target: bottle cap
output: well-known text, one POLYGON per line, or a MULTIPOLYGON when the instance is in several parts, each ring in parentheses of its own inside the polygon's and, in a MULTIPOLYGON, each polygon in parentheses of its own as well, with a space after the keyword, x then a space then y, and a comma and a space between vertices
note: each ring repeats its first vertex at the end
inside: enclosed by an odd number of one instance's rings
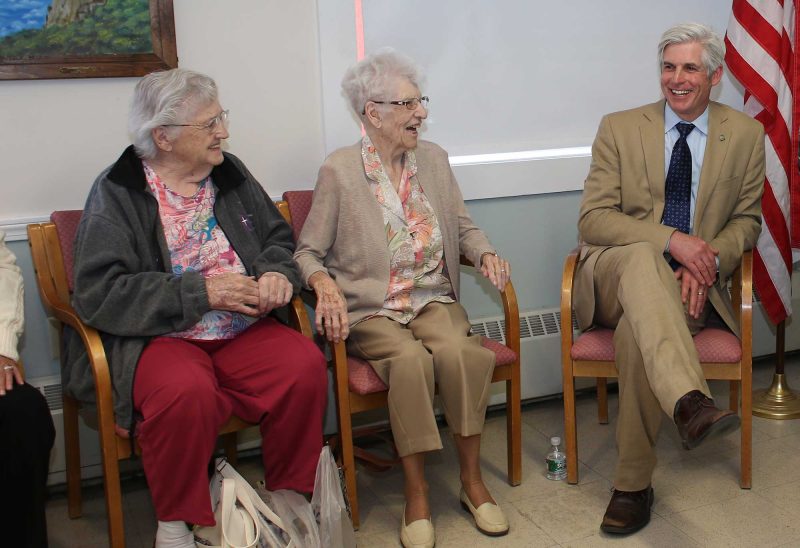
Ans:
POLYGON ((555 437, 551 437, 550 442, 551 440, 551 445, 555 445, 553 446, 560 445, 561 441, 560 437, 554 436, 555 437))

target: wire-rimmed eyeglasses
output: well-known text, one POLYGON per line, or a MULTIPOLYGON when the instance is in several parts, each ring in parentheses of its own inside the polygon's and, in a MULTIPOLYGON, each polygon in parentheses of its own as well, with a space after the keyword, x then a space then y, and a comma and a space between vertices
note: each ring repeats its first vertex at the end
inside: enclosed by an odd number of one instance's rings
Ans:
POLYGON ((200 130, 204 130, 211 134, 220 127, 228 128, 229 122, 229 110, 224 110, 206 123, 202 124, 164 124, 165 127, 192 127, 200 130))
POLYGON ((387 104, 399 106, 404 106, 408 110, 416 110, 421 103, 424 109, 428 109, 429 100, 429 96, 421 96, 423 97, 418 97, 399 100, 386 101, 372 100, 368 101, 378 104, 387 104))

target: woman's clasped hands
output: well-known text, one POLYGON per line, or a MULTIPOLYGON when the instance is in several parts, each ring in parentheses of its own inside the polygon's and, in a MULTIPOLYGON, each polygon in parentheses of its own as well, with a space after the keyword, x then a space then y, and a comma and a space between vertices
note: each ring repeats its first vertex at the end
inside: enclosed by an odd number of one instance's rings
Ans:
POLYGON ((206 278, 206 286, 209 304, 212 309, 232 311, 255 317, 266 315, 274 309, 286 305, 290 300, 293 294, 293 288, 286 276, 278 272, 266 272, 256 281, 254 277, 236 273, 226 273, 206 278))

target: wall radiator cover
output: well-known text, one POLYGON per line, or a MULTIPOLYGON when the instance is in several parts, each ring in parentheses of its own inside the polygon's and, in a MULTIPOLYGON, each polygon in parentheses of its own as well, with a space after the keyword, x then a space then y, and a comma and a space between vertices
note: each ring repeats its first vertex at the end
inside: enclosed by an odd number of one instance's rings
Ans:
MULTIPOLYGON (((528 339, 556 336, 560 337, 561 331, 560 326, 561 316, 560 309, 544 309, 521 313, 519 319, 521 344, 528 339)), ((484 336, 505 344, 505 321, 503 317, 486 318, 471 322, 472 333, 484 336)), ((577 322, 573 316, 573 329, 577 331, 577 322)))

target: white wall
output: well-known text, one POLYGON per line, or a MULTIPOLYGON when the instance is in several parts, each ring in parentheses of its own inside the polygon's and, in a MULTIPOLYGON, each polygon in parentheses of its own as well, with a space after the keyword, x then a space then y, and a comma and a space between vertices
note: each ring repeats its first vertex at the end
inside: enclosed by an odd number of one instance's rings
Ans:
MULTIPOLYGON (((287 2, 278 0, 174 0, 174 5, 179 66, 199 70, 216 78, 223 105, 231 110, 231 136, 228 149, 239 155, 274 198, 287 188, 312 186, 323 155, 316 2, 309 0, 287 2)), ((126 132, 127 109, 136 78, 18 81, 0 82, 0 163, 3 167, 0 227, 42 217, 57 209, 81 208, 95 175, 115 160, 129 141, 126 132)))

